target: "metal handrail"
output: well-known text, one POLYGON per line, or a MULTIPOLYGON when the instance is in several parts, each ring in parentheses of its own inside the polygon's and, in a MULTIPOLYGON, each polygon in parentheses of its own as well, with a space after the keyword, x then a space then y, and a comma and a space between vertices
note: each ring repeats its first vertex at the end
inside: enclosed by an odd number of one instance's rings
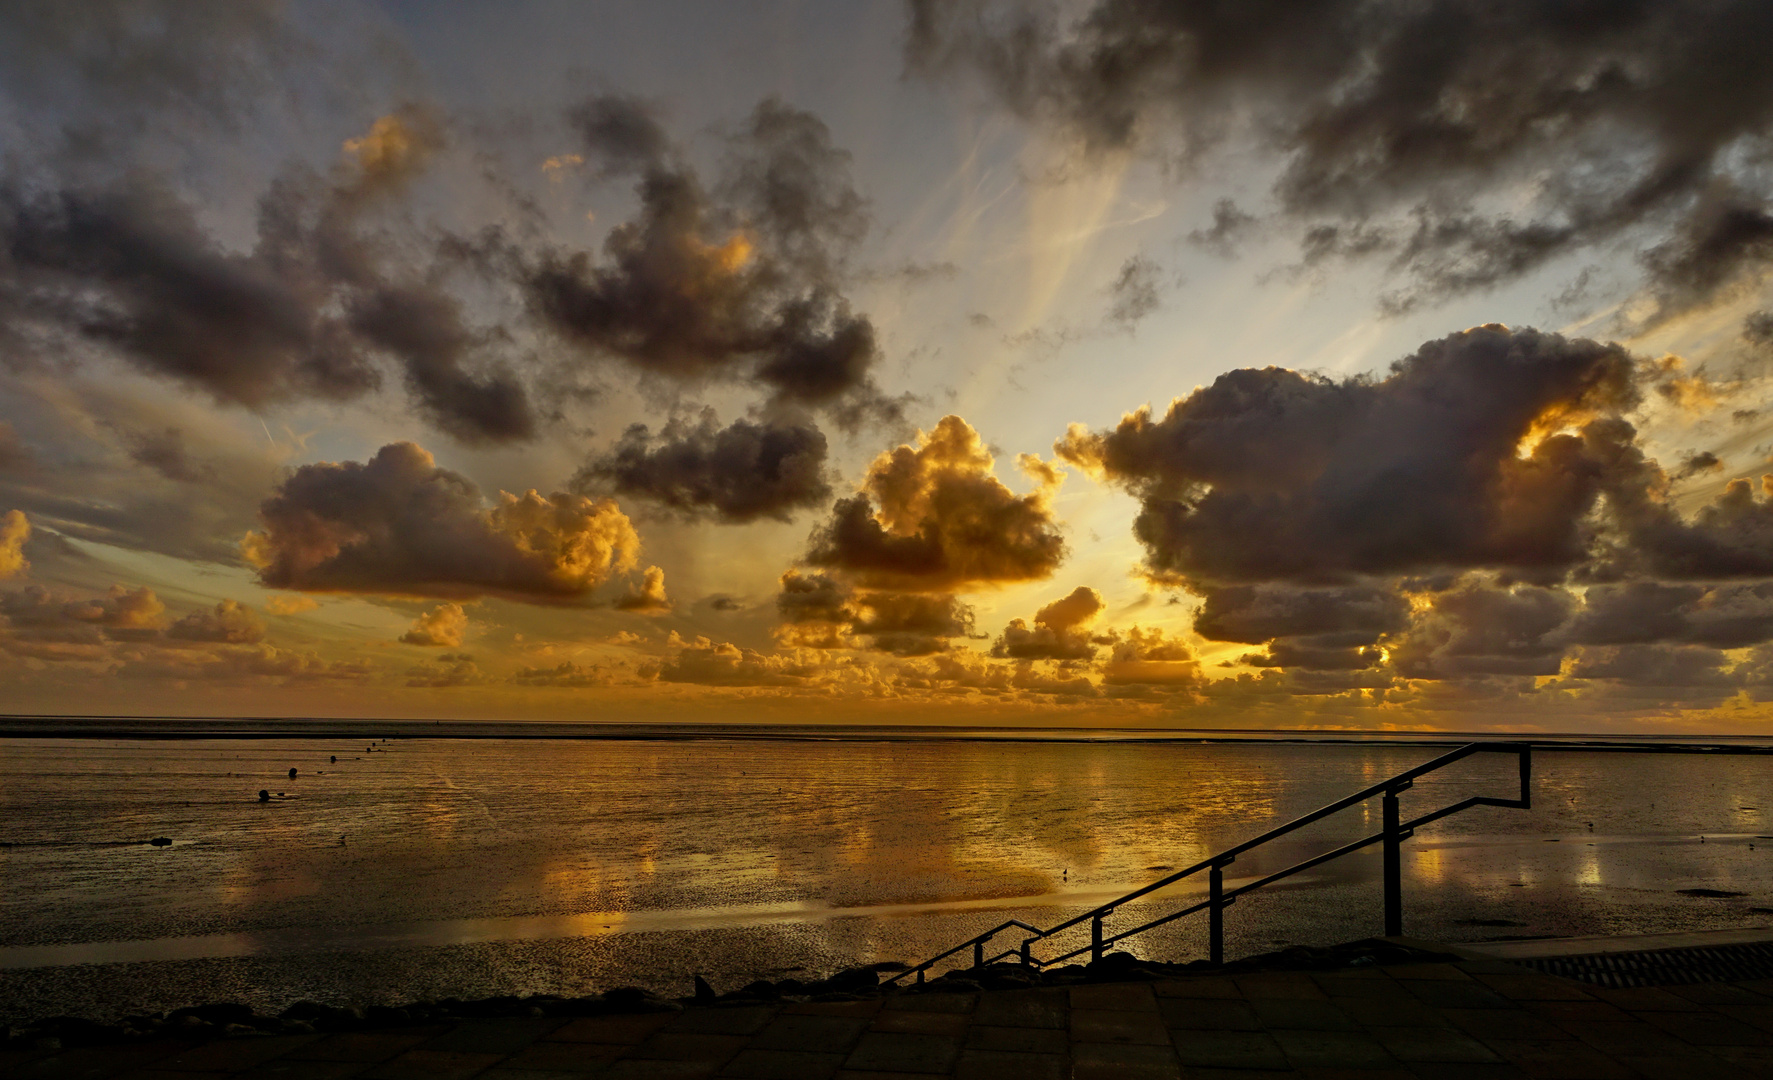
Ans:
POLYGON ((1366 788, 1045 930, 1011 919, 887 979, 889 984, 914 975, 920 984, 931 967, 971 946, 974 969, 1012 956, 1028 967, 1047 967, 1086 953, 1099 960, 1109 946, 1145 931, 1207 908, 1209 915, 1209 946, 1211 963, 1223 964, 1223 910, 1241 895, 1376 843, 1384 843, 1384 907, 1385 935, 1402 934, 1401 843, 1419 827, 1478 805, 1530 809, 1531 743, 1472 743, 1366 788), (1370 798, 1383 795, 1383 830, 1229 891, 1224 890, 1223 870, 1241 854, 1370 798), (1477 795, 1404 823, 1399 820, 1398 795, 1413 786, 1415 779, 1477 753, 1516 753, 1519 761, 1520 795, 1516 800, 1477 795), (1209 873, 1208 899, 1105 938, 1103 920, 1121 906, 1208 869, 1209 873), (1091 944, 1045 960, 1032 956, 1032 944, 1087 921, 1092 922, 1091 944), (986 945, 997 933, 1018 928, 1031 934, 1018 947, 985 957, 986 945))

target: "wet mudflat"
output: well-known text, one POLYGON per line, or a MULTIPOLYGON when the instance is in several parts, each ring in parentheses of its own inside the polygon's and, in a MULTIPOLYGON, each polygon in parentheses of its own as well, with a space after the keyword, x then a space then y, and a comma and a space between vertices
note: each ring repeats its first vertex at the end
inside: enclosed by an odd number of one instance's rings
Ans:
MULTIPOLYGON (((375 744, 328 741, 6 741, 0 764, 0 946, 0 1012, 165 1007, 227 997, 274 1010, 300 998, 358 1003, 515 993, 578 994, 629 982, 683 994, 694 971, 727 985, 895 959, 915 961, 1008 916, 1045 926, 1436 754, 1402 746, 1097 743, 392 740, 375 744)), ((1534 811, 1476 810, 1425 829, 1405 847, 1406 931, 1442 940, 1698 929, 1773 923, 1773 802, 1766 758, 1558 753, 1537 755, 1534 811)), ((1239 902, 1226 916, 1230 955, 1361 938, 1378 931, 1377 856, 1346 859, 1239 902)), ((1236 863, 1227 880, 1253 877, 1378 828, 1376 801, 1236 863)), ((1511 795, 1511 761, 1477 757, 1407 793, 1406 814, 1476 794, 1511 795)), ((1187 919, 1141 941, 1133 950, 1166 960, 1199 956, 1205 927, 1187 919)), ((1187 899, 1185 887, 1124 910, 1129 922, 1187 899)))

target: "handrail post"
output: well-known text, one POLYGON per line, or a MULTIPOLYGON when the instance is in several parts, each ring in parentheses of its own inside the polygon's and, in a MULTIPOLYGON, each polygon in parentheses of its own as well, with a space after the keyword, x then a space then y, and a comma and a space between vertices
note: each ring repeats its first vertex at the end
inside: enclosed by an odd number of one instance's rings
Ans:
POLYGON ((921 986, 933 965, 973 946, 973 969, 983 969, 985 959, 984 945, 998 933, 1013 926, 1033 934, 1019 945, 1021 963, 1041 970, 1088 952, 1092 962, 1103 960, 1109 945, 1208 908, 1210 963, 1224 965, 1224 910, 1243 894, 1380 842, 1383 850, 1383 892, 1385 935, 1398 936, 1402 934, 1401 845, 1421 827, 1476 806, 1531 808, 1531 742, 1485 743, 1474 742, 1367 787, 1242 843, 1210 856, 1100 907, 1041 929, 1013 919, 977 938, 963 942, 889 981, 896 983, 912 972, 921 986), (1223 872, 1239 855, 1333 814, 1357 805, 1368 806, 1375 795, 1383 796, 1383 830, 1267 875, 1255 874, 1234 890, 1226 891, 1223 872), (1412 788, 1415 779, 1484 751, 1518 753, 1521 792, 1517 801, 1490 796, 1473 796, 1404 822, 1401 817, 1399 795, 1412 788), (1105 919, 1119 907, 1145 897, 1204 870, 1209 871, 1209 897, 1111 937, 1106 934, 1105 919), (1032 944, 1076 927, 1088 919, 1091 923, 1091 943, 1043 960, 1032 955, 1032 944))
POLYGON ((1400 936, 1402 931, 1401 862, 1401 837, 1398 792, 1388 789, 1383 796, 1383 872, 1384 936, 1400 936))
POLYGON ((1215 863, 1210 867, 1209 876, 1209 959, 1214 966, 1223 964, 1223 876, 1221 864, 1215 863))

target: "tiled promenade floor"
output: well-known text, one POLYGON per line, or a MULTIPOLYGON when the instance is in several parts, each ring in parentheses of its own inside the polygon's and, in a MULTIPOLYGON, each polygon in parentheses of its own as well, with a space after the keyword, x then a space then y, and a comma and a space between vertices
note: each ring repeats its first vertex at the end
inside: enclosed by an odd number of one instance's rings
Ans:
POLYGON ((345 1080, 562 1080, 723 1077, 906 1080, 936 1076, 1009 1080, 1308 1077, 1485 1078, 1773 1077, 1773 980, 1617 991, 1545 976, 1495 959, 1316 972, 1277 973, 960 994, 903 994, 882 1000, 697 1008, 682 1012, 600 1017, 471 1020, 449 1025, 355 1033, 246 1038, 193 1046, 165 1043, 66 1050, 57 1054, 0 1053, 0 1075, 19 1080, 345 1080))

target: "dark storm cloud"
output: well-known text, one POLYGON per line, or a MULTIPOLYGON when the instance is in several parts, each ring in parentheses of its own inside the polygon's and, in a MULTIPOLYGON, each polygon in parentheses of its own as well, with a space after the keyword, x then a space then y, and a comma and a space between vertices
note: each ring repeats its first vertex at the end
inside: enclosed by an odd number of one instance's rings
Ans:
POLYGON ((950 639, 969 636, 974 626, 973 610, 952 594, 857 591, 825 574, 790 570, 783 575, 776 605, 783 624, 780 636, 785 643, 814 648, 844 648, 865 647, 902 656, 921 656, 948 650, 950 639))
POLYGON ((1717 472, 1723 470, 1725 464, 1711 450, 1701 452, 1692 452, 1683 456, 1679 467, 1673 475, 1673 479, 1679 480, 1710 472, 1717 472))
POLYGON ((1656 285, 1660 306, 1671 313, 1698 306, 1735 283, 1753 279, 1755 271, 1773 261, 1773 203, 1732 187, 1724 191, 1706 191, 1674 236, 1644 253, 1644 261, 1656 285))
POLYGON ((63 342, 75 341, 107 351, 140 369, 206 392, 218 401, 258 409, 293 399, 350 400, 380 386, 379 355, 395 359, 414 398, 439 427, 468 442, 503 442, 533 436, 535 423, 522 381, 496 365, 469 365, 488 342, 463 324, 459 302, 432 281, 384 268, 385 254, 361 229, 362 218, 404 191, 443 143, 441 121, 425 109, 407 108, 379 119, 367 134, 345 142, 348 158, 326 179, 289 171, 260 200, 257 242, 247 253, 228 249, 200 224, 193 206, 152 180, 136 177, 119 186, 28 191, 13 184, 0 189, 0 308, 15 355, 54 355, 63 342))
POLYGON ((1194 622, 1196 632, 1212 640, 1267 644, 1265 651, 1243 655, 1241 662, 1260 667, 1283 667, 1316 670, 1358 670, 1376 665, 1382 659, 1375 643, 1407 626, 1410 605, 1392 590, 1370 584, 1329 587, 1310 587, 1285 584, 1197 586, 1205 601, 1194 622))
POLYGON ((1315 579, 1479 566, 1509 567, 1526 574, 1562 572, 1585 557, 1591 541, 1586 524, 1618 449, 1618 431, 1547 434, 1525 456, 1517 452, 1536 430, 1596 413, 1612 413, 1636 404, 1635 361, 1618 346, 1490 325, 1431 342, 1393 365, 1387 378, 1337 381, 1276 368, 1232 371, 1172 405, 1160 421, 1141 409, 1111 431, 1093 434, 1075 426, 1055 447, 1060 455, 1131 489, 1142 501, 1135 527, 1153 577, 1201 583, 1315 579))
POLYGON ((1558 674, 1567 642, 1562 630, 1578 604, 1575 597, 1562 589, 1520 586, 1505 589, 1473 580, 1433 597, 1433 605, 1393 649, 1393 665, 1400 674, 1412 678, 1469 678, 1475 676, 1546 676, 1558 674))
MULTIPOLYGON (((1679 579, 1753 578, 1773 576, 1773 477, 1762 477, 1760 499, 1748 479, 1731 479, 1716 499, 1700 509, 1691 522, 1680 518, 1669 504, 1651 497, 1620 498, 1618 514, 1638 557, 1657 576, 1679 579)), ((1642 467, 1660 479, 1660 472, 1651 461, 1642 467)))
POLYGON ((1773 583, 1711 585, 1641 581, 1588 587, 1582 609, 1565 635, 1572 643, 1586 645, 1681 643, 1732 649, 1773 640, 1773 583))
POLYGON ((1758 311, 1747 316, 1744 321, 1742 335, 1745 340, 1758 345, 1773 346, 1773 311, 1758 311))
POLYGON ((854 590, 825 574, 807 573, 792 569, 781 577, 781 591, 777 596, 777 608, 784 622, 791 624, 818 623, 848 623, 856 617, 852 604, 854 590))
POLYGON ((650 106, 639 98, 627 95, 612 94, 588 99, 568 111, 568 120, 586 148, 596 157, 600 174, 606 176, 635 175, 666 161, 674 151, 671 142, 650 106))
POLYGON ((1729 661, 1721 650, 1699 646, 1634 644, 1583 648, 1577 651, 1567 673, 1577 679, 1612 680, 1629 685, 1673 687, 1727 686, 1730 678, 1724 670, 1729 661))
POLYGON ((560 493, 544 497, 533 491, 521 496, 505 494, 490 508, 483 507, 479 490, 465 476, 437 467, 430 454, 410 442, 386 445, 367 462, 317 463, 297 468, 259 509, 262 529, 248 535, 242 550, 265 586, 292 590, 456 598, 495 595, 527 603, 579 604, 614 573, 633 568, 639 541, 630 523, 613 502, 560 493))
POLYGON ((868 636, 871 649, 901 656, 923 656, 948 650, 950 639, 968 636, 973 628, 973 613, 970 607, 950 594, 932 594, 871 592, 858 594, 852 603, 855 615, 849 627, 852 633, 868 636))
POLYGON ((1060 476, 1036 459, 1023 459, 1023 466, 1038 477, 1041 487, 1026 496, 1017 496, 995 476, 993 458, 977 432, 958 416, 944 417, 916 446, 904 445, 876 457, 858 495, 836 501, 830 519, 813 531, 804 561, 867 588, 897 591, 943 592, 1050 577, 1065 554, 1065 543, 1048 504, 1060 476))
POLYGON ((1236 256, 1238 244, 1252 232, 1257 223, 1256 217, 1239 209, 1233 200, 1222 199, 1215 202, 1212 223, 1208 228, 1191 231, 1188 235, 1188 242, 1225 258, 1236 256))
POLYGON ((727 522, 748 522, 764 517, 787 521, 795 510, 824 505, 831 493, 826 465, 827 443, 824 434, 811 423, 739 420, 722 429, 712 409, 704 410, 696 421, 672 420, 655 437, 644 424, 631 425, 611 450, 583 467, 572 483, 576 491, 609 491, 621 496, 648 500, 688 515, 708 515, 727 522))
POLYGON ((1767 180, 1752 164, 1773 133, 1773 76, 1761 44, 1773 38, 1773 9, 1758 0, 1692 0, 1565 3, 1558 0, 1332 0, 1304 5, 1276 0, 1228 5, 1181 0, 1096 0, 1080 9, 975 1, 911 0, 907 59, 912 70, 931 75, 960 67, 978 72, 1013 110, 1070 131, 1091 151, 1144 146, 1194 162, 1218 149, 1260 148, 1282 167, 1273 194, 1281 211, 1303 228, 1367 234, 1414 282, 1390 298, 1391 307, 1509 280, 1577 247, 1646 235, 1664 242, 1647 266, 1668 314, 1766 266, 1767 180))
POLYGON ((831 145, 829 131, 816 117, 771 99, 761 102, 733 138, 713 191, 679 158, 643 105, 629 98, 599 98, 573 112, 588 150, 606 172, 637 174, 638 218, 615 227, 605 240, 602 260, 587 252, 550 251, 524 262, 523 285, 532 308, 546 325, 593 357, 619 359, 646 374, 684 384, 741 378, 759 381, 777 403, 828 409, 841 423, 898 418, 898 406, 881 395, 870 373, 880 354, 871 320, 852 311, 841 290, 845 259, 867 229, 866 206, 849 178, 849 155, 831 145))
POLYGON ((157 431, 133 433, 130 450, 131 459, 152 469, 168 480, 184 483, 197 483, 209 478, 206 467, 192 459, 188 451, 183 432, 174 426, 157 431))
POLYGON ((27 199, 12 191, 0 196, 0 298, 17 333, 20 321, 70 331, 116 349, 141 368, 205 390, 219 400, 255 407, 299 395, 343 399, 374 388, 378 376, 346 335, 320 313, 322 288, 289 275, 271 259, 227 253, 199 226, 191 209, 170 193, 146 183, 117 193, 64 192, 27 199))
MULTIPOLYGON (((1559 676, 1616 682, 1635 647, 1655 665, 1632 684, 1710 677, 1709 650, 1742 648, 1773 640, 1773 482, 1732 479, 1712 502, 1684 516, 1672 496, 1674 485, 1720 471, 1717 455, 1693 452, 1672 475, 1646 455, 1627 415, 1650 389, 1675 403, 1713 393, 1669 362, 1641 362, 1615 346, 1491 326, 1428 343, 1380 377, 1337 381, 1276 369, 1235 371, 1173 403, 1161 420, 1142 409, 1105 433, 1074 428, 1055 448, 1061 456, 1129 489, 1142 500, 1135 526, 1152 578, 1184 586, 1203 599, 1193 629, 1207 639, 1258 645, 1241 663, 1297 673, 1363 672, 1357 685, 1377 687, 1394 678, 1460 681, 1559 676)), ((1292 685, 1297 692, 1334 692, 1340 684, 1329 674, 1292 685)))
POLYGON ((1158 309, 1161 304, 1159 289, 1159 269, 1153 262, 1141 256, 1133 256, 1124 263, 1108 291, 1110 299, 1108 321, 1129 330, 1138 322, 1158 309))
POLYGON ((1351 635, 1363 644, 1403 629, 1409 619, 1409 602, 1390 589, 1367 584, 1350 586, 1310 588, 1276 584, 1203 587, 1204 604, 1194 623, 1198 632, 1214 640, 1261 644, 1277 638, 1342 634, 1351 635))
POLYGON ((1088 628, 1105 606, 1099 593, 1086 586, 1080 586, 1071 593, 1041 608, 1034 617, 1032 628, 1023 619, 1012 619, 993 646, 992 656, 1020 660, 1088 660, 1095 656, 1097 645, 1109 643, 1115 639, 1093 637, 1088 628))
POLYGON ((349 305, 351 327, 366 342, 401 360, 408 390, 438 427, 466 443, 503 442, 526 439, 535 435, 536 421, 529 398, 519 379, 508 368, 484 367, 476 374, 464 365, 485 340, 466 326, 458 300, 433 289, 386 284, 366 292, 349 305))
POLYGON ((21 0, 0 7, 0 88, 13 97, 57 105, 42 116, 49 126, 60 126, 71 150, 95 149, 109 141, 100 136, 140 135, 151 117, 164 127, 173 118, 189 118, 236 127, 277 74, 309 52, 310 43, 285 18, 285 5, 274 0, 188 0, 159 4, 107 2, 69 4, 46 0, 21 0))

